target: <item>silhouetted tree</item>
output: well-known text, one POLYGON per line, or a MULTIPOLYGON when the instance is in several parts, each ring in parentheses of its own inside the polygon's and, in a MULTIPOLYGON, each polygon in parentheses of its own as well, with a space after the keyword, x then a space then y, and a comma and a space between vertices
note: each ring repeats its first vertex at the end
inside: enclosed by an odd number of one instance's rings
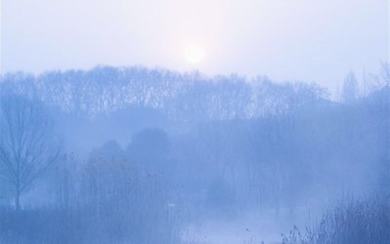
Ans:
POLYGON ((59 160, 60 156, 60 151, 59 144, 55 143, 53 137, 52 123, 42 105, 38 102, 15 96, 3 96, 0 101, 0 175, 6 179, 9 184, 13 187, 14 191, 15 208, 20 209, 20 198, 21 194, 28 190, 32 185, 51 165, 59 160))
POLYGON ((382 66, 381 76, 382 82, 383 82, 385 87, 389 87, 390 85, 390 63, 383 63, 382 66))
POLYGON ((358 85, 356 77, 354 73, 352 72, 346 76, 346 77, 343 84, 342 93, 342 98, 344 102, 349 103, 355 101, 358 95, 358 85))

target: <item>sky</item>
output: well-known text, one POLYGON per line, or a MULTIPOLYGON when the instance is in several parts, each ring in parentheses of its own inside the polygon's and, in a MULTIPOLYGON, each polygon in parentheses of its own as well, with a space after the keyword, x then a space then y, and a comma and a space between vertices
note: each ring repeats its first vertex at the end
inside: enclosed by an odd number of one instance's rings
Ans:
POLYGON ((348 72, 354 71, 358 74, 378 72, 380 63, 390 59, 390 36, 389 23, 390 7, 387 0, 207 0, 1 0, 1 59, 0 68, 2 73, 18 71, 38 73, 55 69, 88 69, 98 65, 130 66, 137 65, 165 68, 181 71, 198 70, 207 75, 236 73, 247 76, 266 75, 275 80, 313 81, 331 89, 337 89, 348 72))

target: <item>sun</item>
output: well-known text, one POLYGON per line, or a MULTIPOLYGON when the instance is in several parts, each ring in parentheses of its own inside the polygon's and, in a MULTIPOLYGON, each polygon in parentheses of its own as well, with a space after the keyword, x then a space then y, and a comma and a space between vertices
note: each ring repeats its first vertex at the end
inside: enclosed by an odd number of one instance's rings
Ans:
POLYGON ((201 63, 204 59, 206 55, 205 51, 202 47, 196 46, 188 46, 185 51, 185 58, 187 62, 193 65, 201 63))

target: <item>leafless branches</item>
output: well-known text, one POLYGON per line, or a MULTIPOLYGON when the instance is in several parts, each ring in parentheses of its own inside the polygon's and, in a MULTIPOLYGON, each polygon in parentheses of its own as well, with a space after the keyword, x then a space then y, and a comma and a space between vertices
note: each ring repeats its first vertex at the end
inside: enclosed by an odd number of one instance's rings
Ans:
POLYGON ((0 98, 0 174, 15 190, 15 207, 19 209, 19 199, 21 194, 29 189, 38 178, 53 164, 59 160, 61 154, 59 145, 54 136, 52 122, 44 108, 38 101, 34 101, 15 96, 5 96, 0 98))

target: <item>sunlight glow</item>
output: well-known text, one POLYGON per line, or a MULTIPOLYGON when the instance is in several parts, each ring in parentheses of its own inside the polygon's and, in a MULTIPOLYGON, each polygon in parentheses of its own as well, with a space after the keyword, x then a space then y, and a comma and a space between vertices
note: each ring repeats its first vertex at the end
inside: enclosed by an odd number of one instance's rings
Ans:
POLYGON ((203 61, 206 55, 205 51, 203 48, 196 46, 190 46, 186 48, 185 53, 185 58, 188 63, 193 64, 198 64, 203 61))

